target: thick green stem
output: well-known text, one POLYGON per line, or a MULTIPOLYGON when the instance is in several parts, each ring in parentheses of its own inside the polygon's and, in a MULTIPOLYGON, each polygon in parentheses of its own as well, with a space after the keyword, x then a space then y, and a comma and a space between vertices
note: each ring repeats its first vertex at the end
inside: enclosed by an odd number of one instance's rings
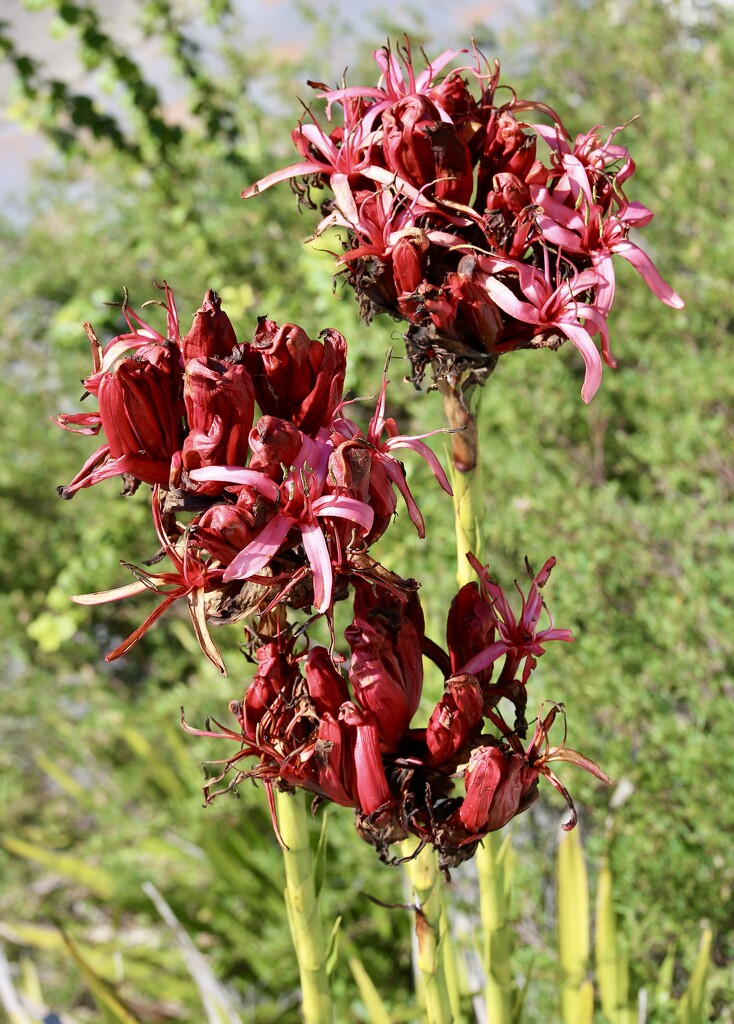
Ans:
POLYGON ((499 832, 493 832, 485 837, 476 855, 480 894, 480 909, 483 933, 483 955, 486 978, 485 996, 488 1021, 492 1024, 510 1024, 512 1017, 512 996, 511 941, 508 919, 508 907, 506 877, 507 860, 510 852, 508 836, 504 842, 499 832))
MULTIPOLYGON (((418 856, 405 862, 405 869, 411 888, 416 916, 416 934, 418 951, 416 965, 423 983, 427 1024, 452 1024, 455 1018, 452 1012, 444 966, 445 948, 448 941, 448 930, 446 918, 441 905, 441 881, 435 853, 426 846, 418 856)), ((401 845, 403 856, 410 856, 416 848, 416 839, 408 838, 401 845)))
POLYGON ((286 847, 283 851, 286 882, 285 899, 291 933, 299 968, 302 993, 302 1013, 305 1024, 333 1024, 333 1009, 326 967, 326 947, 317 899, 314 866, 309 837, 309 817, 304 793, 295 794, 276 792, 276 802, 279 830, 286 847))
MULTIPOLYGON (((509 853, 509 846, 502 843, 499 833, 492 833, 483 840, 476 855, 480 894, 480 908, 484 939, 484 964, 486 975, 486 1003, 488 1020, 493 1024, 510 1024, 512 1008, 512 981, 506 876, 506 864, 509 853)), ((474 579, 475 575, 466 556, 469 551, 482 560, 482 513, 483 505, 479 443, 480 432, 477 428, 478 396, 473 408, 473 427, 475 467, 467 471, 456 469, 452 475, 454 502, 458 585, 462 586, 474 579)))
POLYGON ((479 464, 474 470, 467 472, 454 471, 451 481, 454 501, 457 566, 457 580, 459 587, 475 579, 475 574, 466 556, 471 551, 481 562, 483 542, 480 513, 482 503, 481 484, 481 470, 479 464))

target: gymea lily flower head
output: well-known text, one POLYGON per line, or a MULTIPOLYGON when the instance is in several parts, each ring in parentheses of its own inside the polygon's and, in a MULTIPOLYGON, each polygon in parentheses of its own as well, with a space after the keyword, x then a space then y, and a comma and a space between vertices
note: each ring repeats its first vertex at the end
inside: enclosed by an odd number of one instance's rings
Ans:
MULTIPOLYGON (((249 777, 263 781, 275 819, 273 788, 305 788, 315 799, 353 808, 358 832, 389 860, 395 843, 411 834, 434 846, 445 869, 472 855, 482 837, 531 805, 543 775, 571 801, 549 764, 566 759, 605 779, 590 761, 546 739, 556 711, 541 720, 525 749, 527 685, 549 641, 571 639, 570 631, 554 626, 540 593, 555 562, 550 558, 532 578, 518 613, 486 568, 470 555, 479 582, 462 587, 448 608, 446 650, 427 636, 416 581, 403 579, 374 560, 369 549, 389 525, 401 495, 419 535, 425 534, 424 520, 397 456, 409 449, 426 460, 439 486, 450 493, 448 478, 422 435, 403 435, 387 408, 387 365, 371 419, 363 430, 343 393, 347 344, 338 332, 326 331, 315 341, 299 326, 260 319, 251 342, 240 344, 214 293, 208 292, 189 333, 182 335, 172 294, 166 290, 167 334, 158 334, 125 306, 129 331, 102 349, 90 328, 94 366, 86 387, 99 400, 100 412, 60 417, 61 425, 85 433, 104 432, 107 441, 77 477, 66 496, 114 475, 124 475, 126 493, 152 484, 152 520, 157 544, 168 565, 155 571, 129 566, 134 581, 116 589, 74 597, 79 604, 94 605, 153 593, 157 606, 107 658, 125 655, 167 610, 184 600, 202 651, 222 672, 226 669, 209 627, 243 619, 256 671, 231 705, 235 725, 208 724, 191 732, 236 743, 236 753, 215 762, 215 776, 206 783, 207 799, 249 777), (444 677, 444 690, 424 724, 414 722, 423 696, 423 657, 431 659, 444 677), (351 598, 354 613, 339 653, 333 614, 334 602, 351 598), (333 640, 328 650, 308 640, 309 622, 324 615, 333 640), (511 728, 505 723, 505 705, 515 717, 511 728)), ((521 280, 526 305, 561 323, 561 314, 534 271, 508 257, 496 268, 505 280, 521 280)), ((555 288, 568 301, 574 284, 555 288)))
POLYGON ((380 72, 376 85, 316 86, 316 100, 324 103, 323 128, 315 111, 293 136, 303 160, 271 173, 242 192, 246 199, 281 181, 290 180, 301 195, 313 184, 330 190, 316 234, 334 226, 342 228, 345 252, 339 258, 341 276, 355 291, 366 318, 383 311, 408 322, 407 345, 417 383, 428 366, 454 390, 484 381, 500 356, 518 348, 556 348, 568 339, 580 350, 587 368, 581 397, 588 402, 600 384, 602 363, 592 338, 598 333, 605 363, 612 366, 606 322, 614 295, 613 258, 628 259, 660 300, 677 309, 684 304, 628 233, 645 225, 653 215, 624 195, 636 168, 631 155, 618 140, 619 126, 604 138, 598 125, 573 138, 555 111, 542 102, 520 99, 513 90, 500 85, 498 64, 490 67, 478 52, 448 50, 417 68, 408 40, 394 50, 389 44, 373 54, 380 72), (529 110, 547 116, 549 125, 524 121, 529 110), (544 300, 529 296, 527 284, 544 300))
POLYGON ((476 562, 481 584, 463 587, 449 609, 448 652, 427 637, 416 585, 407 580, 402 590, 388 589, 373 580, 354 579, 354 619, 344 633, 349 656, 309 644, 289 627, 282 627, 257 650, 257 673, 231 707, 238 727, 216 726, 188 731, 236 743, 235 754, 213 762, 214 774, 204 787, 207 801, 234 788, 245 779, 260 778, 268 789, 302 787, 313 794, 316 804, 326 800, 354 809, 358 833, 386 860, 394 859, 393 845, 410 834, 435 847, 444 870, 472 855, 480 839, 529 807, 536 798, 540 776, 547 778, 574 810, 568 791, 549 766, 558 760, 577 764, 603 781, 609 781, 594 763, 562 744, 552 746, 547 736, 560 707, 540 716, 529 744, 523 744, 525 723, 518 723, 518 705, 524 709, 525 689, 544 644, 552 639, 569 640, 570 631, 540 627, 538 620, 544 605, 538 590, 546 583, 555 560, 550 559, 533 579, 519 615, 515 616, 503 591, 476 562), (413 724, 423 693, 423 657, 429 657, 445 676, 444 692, 423 727, 413 724), (464 672, 454 669, 468 651, 480 648, 464 672), (514 710, 515 725, 507 725, 502 708, 506 702, 514 710), (491 678, 496 665, 501 665, 496 679, 491 678))
MULTIPOLYGON (((205 625, 265 614, 278 604, 330 615, 334 602, 346 596, 352 577, 389 580, 391 575, 369 556, 369 548, 388 527, 402 494, 419 535, 425 535, 424 522, 397 455, 408 448, 426 460, 443 489, 451 493, 447 478, 423 437, 402 435, 386 411, 386 376, 366 433, 345 414, 346 341, 331 328, 312 340, 300 326, 260 318, 251 342, 240 344, 215 292, 208 291, 189 332, 182 335, 172 293, 166 286, 167 335, 157 333, 124 303, 123 312, 130 330, 102 348, 92 330, 93 371, 85 384, 99 402, 99 412, 59 416, 60 426, 86 434, 104 433, 107 443, 97 450, 62 493, 64 498, 113 476, 123 476, 125 493, 132 493, 142 484, 154 485, 152 518, 161 555, 172 563, 172 569, 154 573, 132 567, 135 583, 78 597, 78 603, 97 604, 155 591, 162 602, 109 658, 126 653, 166 609, 185 598, 203 651, 221 669, 225 668, 205 625), (257 404, 263 414, 254 422, 257 404)), ((406 586, 395 576, 398 593, 406 586)))

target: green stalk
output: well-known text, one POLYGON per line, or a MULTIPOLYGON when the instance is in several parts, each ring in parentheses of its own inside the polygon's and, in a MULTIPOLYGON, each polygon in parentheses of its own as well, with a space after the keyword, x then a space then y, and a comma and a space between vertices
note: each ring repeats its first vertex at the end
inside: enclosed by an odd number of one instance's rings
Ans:
MULTIPOLYGON (((510 853, 509 842, 504 842, 496 831, 485 837, 477 850, 476 859, 480 896, 480 910, 483 930, 484 964, 486 976, 485 996, 488 1020, 493 1024, 510 1024, 512 1017, 511 937, 508 921, 508 885, 506 868, 510 853)), ((466 556, 470 551, 481 560, 483 543, 482 528, 483 499, 477 421, 482 388, 476 388, 471 403, 472 459, 474 466, 467 471, 454 470, 451 481, 453 492, 457 561, 457 581, 460 587, 476 578, 466 556)), ((447 407, 447 417, 451 423, 455 417, 447 407)))
MULTIPOLYGON (((435 853, 427 846, 414 858, 406 861, 404 866, 410 885, 416 913, 416 932, 418 951, 416 965, 422 980, 427 1024, 452 1024, 454 1020, 444 966, 445 947, 448 941, 448 927, 441 903, 441 881, 435 853)), ((403 856, 409 856, 415 851, 415 840, 411 838, 403 841, 401 847, 403 856)))
POLYGON ((498 831, 486 835, 477 851, 476 858, 480 896, 480 911, 483 933, 483 950, 486 979, 485 997, 488 1020, 493 1024, 509 1024, 512 1019, 512 1001, 511 938, 508 917, 508 888, 506 876, 507 861, 511 851, 508 835, 504 840, 498 831))
POLYGON ((590 936, 589 888, 584 856, 578 829, 568 832, 562 832, 559 843, 557 871, 557 922, 559 961, 561 969, 561 1018, 564 1024, 590 1024, 593 1018, 593 985, 587 977, 588 971, 590 936))
POLYGON ((462 1005, 462 991, 468 990, 463 982, 463 976, 460 976, 459 968, 446 913, 445 905, 443 909, 442 922, 445 932, 445 938, 443 944, 443 963, 453 1024, 467 1024, 462 1005))
POLYGON ((481 561, 483 542, 481 523, 478 513, 482 503, 481 490, 481 470, 478 463, 476 468, 467 472, 453 471, 451 478, 454 506, 457 564, 457 580, 459 587, 475 579, 475 574, 466 556, 470 551, 481 561))
POLYGON ((309 838, 309 818, 305 795, 301 793, 290 794, 276 791, 276 805, 280 834, 286 847, 283 851, 286 885, 284 894, 291 934, 298 962, 302 994, 302 1012, 304 1024, 333 1024, 333 1010, 326 966, 326 947, 317 899, 315 868, 309 838))

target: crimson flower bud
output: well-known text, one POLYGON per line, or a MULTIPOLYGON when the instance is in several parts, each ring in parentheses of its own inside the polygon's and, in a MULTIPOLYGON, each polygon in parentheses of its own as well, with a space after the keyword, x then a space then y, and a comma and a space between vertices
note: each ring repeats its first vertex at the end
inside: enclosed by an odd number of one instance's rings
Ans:
POLYGON ((192 524, 192 530, 197 546, 208 552, 226 567, 241 550, 249 544, 254 534, 254 520, 249 511, 237 505, 219 503, 200 515, 192 524))
POLYGON ((456 273, 447 275, 451 292, 455 297, 463 318, 473 337, 477 346, 481 345, 489 353, 495 353, 503 331, 502 317, 497 306, 488 296, 479 279, 479 271, 476 258, 472 254, 468 254, 460 260, 456 273))
POLYGON ((236 335, 228 316, 221 308, 221 300, 217 293, 210 289, 205 294, 202 304, 195 314, 192 327, 181 342, 181 349, 184 365, 193 359, 224 358, 230 355, 237 344, 236 335))
POLYGON ((347 727, 341 724, 329 713, 324 713, 319 723, 318 732, 309 766, 314 778, 312 788, 334 802, 342 806, 355 807, 359 806, 355 783, 355 766, 349 741, 345 735, 347 727))
POLYGON ((392 254, 393 270, 398 297, 412 294, 418 287, 424 279, 426 271, 427 255, 430 244, 427 235, 421 229, 416 228, 408 230, 398 239, 393 247, 392 254))
POLYGON ((466 794, 458 813, 462 823, 472 833, 487 833, 501 828, 519 813, 527 808, 536 798, 539 771, 529 766, 522 755, 514 751, 508 752, 493 746, 483 746, 473 751, 464 774, 466 794))
POLYGON ((293 466, 303 444, 303 434, 292 422, 273 416, 261 416, 250 433, 249 444, 252 454, 249 468, 260 472, 273 479, 282 480, 282 467, 293 466))
POLYGON ((291 421, 305 433, 313 437, 321 427, 330 424, 334 412, 342 399, 346 364, 346 341, 337 331, 326 329, 321 335, 323 342, 310 340, 302 328, 292 324, 286 324, 280 327, 273 321, 260 318, 253 342, 245 351, 245 361, 253 379, 257 401, 262 412, 291 421))
POLYGON ((318 714, 330 713, 335 719, 338 715, 340 706, 350 698, 349 691, 346 681, 341 674, 335 667, 326 649, 322 647, 315 647, 309 653, 305 663, 304 672, 309 694, 315 705, 318 714))
POLYGON ((477 122, 482 114, 464 79, 459 74, 451 74, 437 85, 432 87, 428 92, 429 99, 448 114, 454 124, 465 126, 465 122, 477 122))
MULTIPOLYGON (((97 431, 97 422, 109 441, 91 456, 69 484, 58 488, 59 494, 68 500, 80 489, 117 475, 125 475, 144 483, 168 485, 172 462, 181 446, 182 409, 179 397, 180 379, 178 365, 173 363, 169 349, 162 346, 146 346, 145 351, 154 355, 155 361, 142 357, 122 359, 114 371, 94 374, 94 387, 99 403, 99 415, 90 417, 92 433, 97 431)), ((73 417, 68 422, 80 422, 83 418, 73 417)))
POLYGON ((451 762, 460 752, 475 729, 483 720, 484 697, 475 676, 461 675, 450 678, 446 683, 446 691, 434 709, 426 729, 426 741, 432 765, 439 766, 451 762))
POLYGON ((345 702, 340 709, 339 718, 351 734, 353 745, 354 784, 359 805, 362 811, 368 815, 391 803, 391 795, 381 758, 379 733, 373 716, 360 710, 351 702, 345 702))
MULTIPOLYGON (((332 453, 329 458, 329 472, 334 482, 337 492, 348 494, 352 497, 364 502, 370 503, 371 452, 365 441, 361 439, 343 441, 332 453)), ((391 513, 395 510, 393 506, 391 513)))
MULTIPOLYGON (((452 673, 457 673, 473 657, 491 644, 495 636, 496 618, 489 604, 483 600, 477 582, 471 582, 464 585, 456 595, 451 604, 447 619, 447 645, 450 657, 452 673)), ((475 674, 481 684, 487 684, 491 678, 493 666, 489 666, 475 674)))
POLYGON ((160 347, 158 364, 141 358, 129 358, 121 361, 114 372, 105 376, 100 384, 99 399, 102 426, 110 443, 111 456, 145 453, 154 459, 169 461, 174 452, 180 449, 180 411, 178 399, 179 377, 167 350, 160 347))
POLYGON ((531 203, 529 186, 516 175, 510 172, 502 172, 495 175, 493 182, 493 191, 488 195, 486 205, 487 209, 499 209, 506 210, 513 214, 517 215, 531 203))
POLYGON ((480 210, 493 190, 493 183, 496 175, 503 172, 511 173, 524 182, 535 164, 536 144, 536 137, 525 133, 513 115, 507 111, 501 111, 496 117, 492 117, 488 123, 484 147, 478 168, 477 193, 474 206, 480 210))
POLYGON ((291 719, 292 714, 287 706, 287 701, 281 701, 278 710, 273 706, 281 691, 291 692, 297 675, 297 669, 282 652, 277 642, 273 641, 262 645, 257 651, 258 672, 248 686, 242 706, 241 717, 244 738, 259 744, 270 738, 278 738, 283 728, 282 718, 291 719), (258 727, 267 713, 267 730, 258 727))
MULTIPOLYGON (((184 379, 184 398, 190 431, 183 445, 183 465, 187 470, 216 465, 245 465, 249 453, 248 440, 254 412, 254 388, 248 372, 243 365, 225 363, 212 359, 192 359, 187 363, 184 379)), ((202 493, 221 494, 223 485, 217 481, 196 485, 202 493)))
POLYGON ((433 125, 426 127, 424 131, 429 140, 435 165, 435 196, 439 199, 444 199, 461 204, 468 204, 471 200, 474 187, 474 174, 470 151, 459 135, 456 126, 440 121, 433 125))
POLYGON ((379 725, 380 738, 386 752, 394 751, 407 731, 420 701, 423 677, 422 661, 423 617, 419 601, 415 593, 405 604, 389 592, 358 581, 355 585, 355 620, 344 632, 352 652, 350 678, 355 695, 361 706, 372 712, 379 725))
POLYGON ((435 197, 461 203, 469 203, 473 189, 473 169, 469 149, 461 139, 454 125, 442 121, 435 105, 424 95, 405 96, 383 114, 383 152, 388 168, 419 189, 427 185, 432 186, 435 197))

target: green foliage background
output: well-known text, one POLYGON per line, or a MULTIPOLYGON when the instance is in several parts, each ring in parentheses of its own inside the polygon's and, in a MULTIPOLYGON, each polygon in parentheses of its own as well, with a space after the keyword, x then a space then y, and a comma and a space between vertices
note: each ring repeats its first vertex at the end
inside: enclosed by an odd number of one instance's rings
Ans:
MULTIPOLYGON (((314 52, 275 73, 234 20, 207 36, 219 60, 178 61, 192 111, 184 129, 168 126, 164 109, 119 55, 79 30, 103 32, 77 4, 54 4, 57 17, 86 41, 88 65, 108 67, 127 101, 117 136, 94 119, 105 113, 45 87, 41 72, 4 47, 19 76, 12 114, 54 135, 66 158, 35 173, 22 224, 2 223, 0 418, 5 454, 0 467, 0 625, 3 631, 0 890, 0 938, 35 945, 49 1003, 95 1021, 84 987, 53 943, 59 925, 78 941, 142 1019, 198 1020, 194 986, 140 885, 152 879, 253 1021, 297 1021, 296 978, 281 898, 281 868, 262 792, 253 788, 201 810, 199 762, 222 751, 179 732, 178 707, 199 724, 208 712, 223 718, 248 679, 233 635, 222 639, 232 677, 223 681, 201 658, 185 619, 169 615, 123 661, 107 666, 102 655, 144 618, 144 600, 90 610, 69 605, 68 594, 112 587, 127 580, 118 559, 139 563, 154 551, 145 498, 117 499, 115 481, 60 503, 52 488, 69 480, 92 447, 49 423, 56 410, 75 411, 89 358, 81 323, 89 319, 105 340, 120 329, 113 301, 127 285, 135 308, 156 295, 152 280, 170 281, 185 324, 208 286, 219 291, 244 340, 261 314, 298 322, 312 332, 334 325, 350 340, 352 386, 356 394, 373 394, 387 347, 401 351, 398 324, 360 325, 348 293, 332 295, 329 245, 301 246, 315 222, 282 186, 245 205, 236 198, 245 185, 290 157, 288 137, 307 78, 337 80, 344 64, 334 44, 346 31, 338 17, 317 22, 314 52)), ((565 702, 572 744, 596 760, 631 794, 619 805, 587 778, 563 776, 579 801, 590 859, 608 853, 638 983, 648 985, 672 944, 689 971, 704 922, 716 934, 710 1020, 732 1021, 734 793, 730 750, 734 724, 734 516, 734 359, 729 336, 734 325, 734 183, 729 125, 734 23, 731 7, 623 0, 555 0, 531 30, 497 37, 486 24, 476 26, 476 42, 489 57, 497 54, 518 94, 549 101, 574 132, 636 118, 623 135, 639 166, 630 192, 658 214, 642 242, 688 305, 681 314, 661 306, 625 264, 610 330, 619 366, 587 409, 578 398, 583 369, 575 351, 512 354, 503 360, 483 399, 486 559, 504 583, 554 553, 559 560, 547 596, 558 624, 573 627, 578 642, 543 659, 534 695, 565 702)), ((326 908, 344 917, 334 983, 344 1020, 364 1019, 345 961, 356 949, 398 1021, 410 984, 410 923, 405 913, 374 908, 364 893, 394 904, 402 900, 400 872, 382 866, 353 833, 347 811, 330 813, 326 908)), ((516 824, 518 969, 532 972, 525 1019, 553 1020, 558 987, 553 945, 553 852, 561 807, 550 795, 516 824)), ((382 545, 384 563, 426 580, 423 593, 431 632, 439 638, 454 584, 450 508, 421 466, 407 465, 430 529, 423 545, 401 519, 382 545)), ((438 396, 411 390, 395 362, 390 399, 405 431, 442 425, 438 396)), ((152 30, 184 57, 188 29, 165 3, 140 3, 152 30)), ((455 880, 456 915, 473 924, 471 869, 455 880)), ((381 25, 348 75, 356 83, 387 29, 381 25)), ((467 39, 426 40, 429 55, 467 39)))

